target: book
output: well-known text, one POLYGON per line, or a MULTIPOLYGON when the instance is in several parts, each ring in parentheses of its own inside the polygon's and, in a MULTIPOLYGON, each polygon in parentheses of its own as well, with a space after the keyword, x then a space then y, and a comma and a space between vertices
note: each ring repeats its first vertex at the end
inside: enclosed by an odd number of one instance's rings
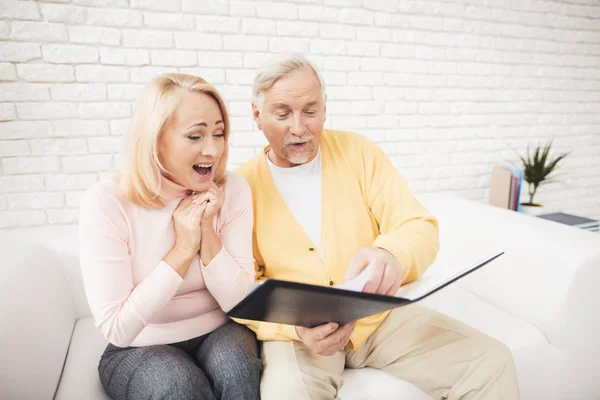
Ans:
POLYGON ((557 213, 542 214, 537 217, 556 222, 575 227, 588 230, 597 231, 600 227, 600 221, 588 218, 573 215, 561 212, 555 212, 557 213))
POLYGON ((495 166, 492 171, 490 194, 490 204, 497 207, 504 208, 509 208, 511 195, 512 173, 502 166, 495 166))
POLYGON ((490 198, 489 203, 494 206, 508 209, 516 211, 519 211, 520 207, 521 188, 524 180, 524 172, 512 164, 506 164, 508 165, 495 166, 492 171, 492 175, 490 193, 490 198))
POLYGON ((515 180, 516 193, 515 194, 515 201, 512 208, 513 210, 518 211, 520 210, 520 202, 521 190, 523 185, 524 179, 524 171, 517 167, 512 164, 507 164, 506 167, 513 175, 513 179, 515 180))
POLYGON ((281 280, 271 279, 256 283, 249 288, 244 298, 226 314, 228 317, 251 320, 307 327, 313 327, 334 321, 340 325, 422 300, 501 256, 505 252, 498 252, 445 274, 432 274, 402 286, 394 296, 389 296, 362 292, 365 284, 370 275, 372 265, 367 266, 355 279, 335 287, 322 286, 281 280))
POLYGON ((513 174, 511 175, 510 196, 509 205, 509 209, 514 210, 516 210, 516 206, 518 201, 517 197, 517 193, 518 177, 513 174))

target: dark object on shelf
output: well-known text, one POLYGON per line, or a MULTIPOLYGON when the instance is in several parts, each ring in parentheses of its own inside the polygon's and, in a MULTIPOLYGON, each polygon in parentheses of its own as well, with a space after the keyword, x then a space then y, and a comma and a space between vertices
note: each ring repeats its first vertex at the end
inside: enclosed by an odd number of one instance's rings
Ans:
POLYGON ((573 215, 561 212, 556 212, 558 213, 553 213, 540 215, 537 217, 552 221, 575 227, 591 231, 598 231, 600 228, 600 222, 596 220, 588 218, 573 215))

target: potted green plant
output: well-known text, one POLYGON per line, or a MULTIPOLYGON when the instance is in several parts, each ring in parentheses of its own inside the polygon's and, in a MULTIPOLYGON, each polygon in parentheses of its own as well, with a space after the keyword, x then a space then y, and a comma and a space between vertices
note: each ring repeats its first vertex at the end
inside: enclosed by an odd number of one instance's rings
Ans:
POLYGON ((553 140, 542 147, 538 145, 531 154, 528 146, 526 156, 519 156, 523 167, 524 179, 528 185, 529 202, 521 203, 521 211, 528 214, 537 215, 543 213, 543 205, 535 202, 534 198, 540 185, 556 182, 554 174, 557 171, 559 164, 571 152, 564 152, 555 157, 550 157, 550 153, 553 140))

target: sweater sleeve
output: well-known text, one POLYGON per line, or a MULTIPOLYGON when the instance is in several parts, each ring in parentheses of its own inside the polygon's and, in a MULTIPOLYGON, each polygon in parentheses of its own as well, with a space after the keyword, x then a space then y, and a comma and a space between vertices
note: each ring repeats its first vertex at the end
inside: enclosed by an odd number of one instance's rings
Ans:
POLYGON ((235 321, 246 326, 254 331, 259 341, 281 341, 300 340, 293 325, 288 325, 255 321, 235 318, 231 318, 235 321))
POLYGON ((120 347, 129 346, 157 312, 164 308, 176 293, 184 280, 168 265, 162 260, 136 287, 133 282, 133 273, 128 244, 129 230, 122 204, 114 193, 104 192, 97 186, 87 191, 81 200, 79 220, 80 250, 80 262, 86 294, 96 324, 109 342, 120 347))
POLYGON ((380 234, 373 242, 373 246, 385 249, 394 255, 403 268, 404 283, 418 279, 433 262, 439 250, 438 229, 438 221, 418 201, 410 190, 406 182, 400 175, 380 148, 376 144, 366 141, 362 147, 364 166, 364 177, 366 201, 379 226, 380 234))
POLYGON ((250 283, 254 281, 255 274, 252 247, 253 215, 251 191, 247 183, 242 177, 233 174, 228 177, 227 186, 225 194, 230 204, 225 211, 225 221, 218 235, 222 245, 221 251, 205 266, 201 266, 206 287, 219 304, 222 309, 226 312, 235 306, 243 297, 250 283))

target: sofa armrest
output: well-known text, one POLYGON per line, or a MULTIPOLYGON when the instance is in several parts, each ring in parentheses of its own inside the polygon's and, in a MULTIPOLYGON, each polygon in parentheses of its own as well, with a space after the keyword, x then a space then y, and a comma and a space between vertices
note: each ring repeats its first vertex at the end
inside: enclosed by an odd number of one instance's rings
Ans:
POLYGON ((600 256, 591 257, 583 262, 573 278, 570 289, 555 330, 554 341, 559 347, 568 349, 582 357, 592 357, 596 360, 600 360, 600 347, 597 340, 600 335, 600 313, 597 308, 600 303, 600 256))
POLYGON ((0 274, 0 313, 3 322, 0 331, 0 393, 8 399, 53 399, 61 375, 76 317, 72 298, 69 287, 64 278, 60 260, 55 252, 31 240, 26 236, 0 232, 0 254, 2 254, 0 274))

